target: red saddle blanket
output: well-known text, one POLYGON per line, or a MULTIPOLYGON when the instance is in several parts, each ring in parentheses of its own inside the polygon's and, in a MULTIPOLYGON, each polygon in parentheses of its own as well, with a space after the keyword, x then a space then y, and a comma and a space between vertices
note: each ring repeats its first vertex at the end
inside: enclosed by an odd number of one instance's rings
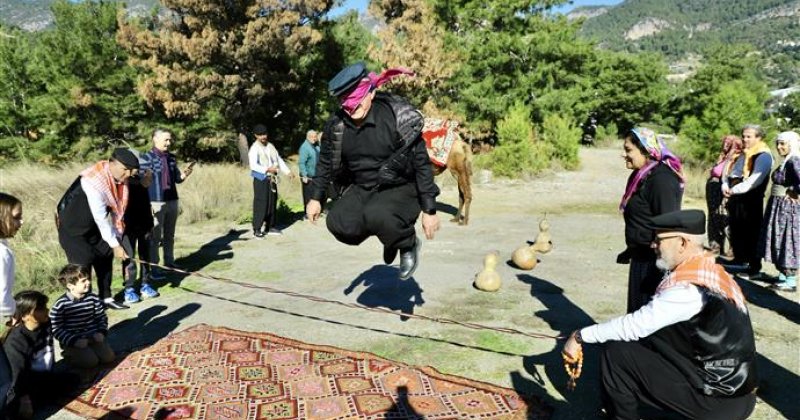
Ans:
POLYGON ((426 118, 422 132, 422 136, 426 143, 427 149, 431 162, 438 166, 442 167, 446 166, 449 154, 458 135, 456 131, 458 123, 454 121, 441 119, 426 118))

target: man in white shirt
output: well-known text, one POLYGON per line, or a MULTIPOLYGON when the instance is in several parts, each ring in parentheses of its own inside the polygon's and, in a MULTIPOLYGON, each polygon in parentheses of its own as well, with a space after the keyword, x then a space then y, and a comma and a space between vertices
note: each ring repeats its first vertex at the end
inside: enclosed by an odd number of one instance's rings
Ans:
POLYGON ((112 266, 114 257, 124 262, 129 258, 120 243, 124 230, 124 215, 128 200, 128 179, 139 171, 139 161, 131 151, 125 148, 116 148, 113 153, 110 160, 102 160, 84 170, 59 201, 57 208, 57 223, 60 243, 66 254, 69 263, 81 265, 94 268, 98 286, 97 293, 109 309, 128 309, 127 305, 114 301, 111 295, 112 266))
POLYGON ((754 336, 744 297, 738 285, 711 256, 706 254, 703 247, 705 216, 701 210, 681 210, 654 217, 651 222, 657 234, 653 246, 657 252, 657 266, 667 272, 651 301, 635 312, 573 332, 564 347, 564 355, 574 359, 582 350, 582 343, 605 343, 601 360, 601 378, 605 408, 613 419, 639 419, 638 404, 643 403, 693 418, 745 419, 752 412, 755 402, 756 377, 754 336))
POLYGON ((275 147, 269 142, 267 128, 263 124, 259 124, 254 127, 253 132, 256 139, 250 147, 248 155, 254 191, 252 224, 255 237, 261 239, 265 234, 272 235, 281 235, 281 231, 275 227, 275 219, 278 199, 277 180, 279 172, 285 175, 291 175, 291 171, 279 155, 275 147))

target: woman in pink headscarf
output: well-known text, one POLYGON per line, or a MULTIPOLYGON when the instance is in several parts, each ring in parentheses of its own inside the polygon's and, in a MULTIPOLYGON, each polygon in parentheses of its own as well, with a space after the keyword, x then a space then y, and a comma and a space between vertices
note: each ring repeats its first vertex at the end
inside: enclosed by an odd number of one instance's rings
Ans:
POLYGON ((632 313, 649 302, 662 278, 662 267, 658 267, 655 252, 651 245, 655 237, 651 224, 652 217, 680 209, 683 190, 683 175, 681 162, 657 137, 656 133, 646 128, 634 128, 625 136, 622 156, 627 167, 631 171, 620 206, 625 222, 625 232, 626 248, 617 258, 618 263, 630 264, 627 305, 627 312, 632 313))
POLYGON ((743 145, 741 137, 733 135, 726 135, 722 140, 722 149, 714 166, 710 171, 706 186, 706 199, 708 212, 707 231, 709 245, 721 255, 732 257, 730 246, 726 246, 728 219, 726 203, 721 190, 721 181, 723 176, 728 173, 731 165, 742 152, 743 145))

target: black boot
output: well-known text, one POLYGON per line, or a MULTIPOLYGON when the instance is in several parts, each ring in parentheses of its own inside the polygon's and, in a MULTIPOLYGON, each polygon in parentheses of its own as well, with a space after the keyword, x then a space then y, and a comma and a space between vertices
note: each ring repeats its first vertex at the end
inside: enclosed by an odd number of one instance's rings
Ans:
POLYGON ((405 280, 411 277, 419 265, 419 253, 421 246, 421 240, 416 236, 414 244, 411 248, 401 250, 400 261, 400 270, 399 277, 401 280, 405 280))
POLYGON ((384 246, 383 254, 383 258, 384 262, 388 265, 392 264, 395 259, 397 255, 398 251, 396 248, 388 246, 384 246))

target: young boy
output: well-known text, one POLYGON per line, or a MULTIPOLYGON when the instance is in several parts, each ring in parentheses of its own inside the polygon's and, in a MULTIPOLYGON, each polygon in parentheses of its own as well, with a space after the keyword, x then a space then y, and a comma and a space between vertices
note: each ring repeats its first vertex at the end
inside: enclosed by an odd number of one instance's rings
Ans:
POLYGON ((69 264, 61 270, 58 280, 68 291, 53 304, 50 314, 53 334, 61 345, 63 358, 70 364, 79 368, 85 369, 112 362, 116 356, 106 340, 108 322, 104 304, 100 298, 90 291, 91 283, 88 267, 73 264, 69 264))

